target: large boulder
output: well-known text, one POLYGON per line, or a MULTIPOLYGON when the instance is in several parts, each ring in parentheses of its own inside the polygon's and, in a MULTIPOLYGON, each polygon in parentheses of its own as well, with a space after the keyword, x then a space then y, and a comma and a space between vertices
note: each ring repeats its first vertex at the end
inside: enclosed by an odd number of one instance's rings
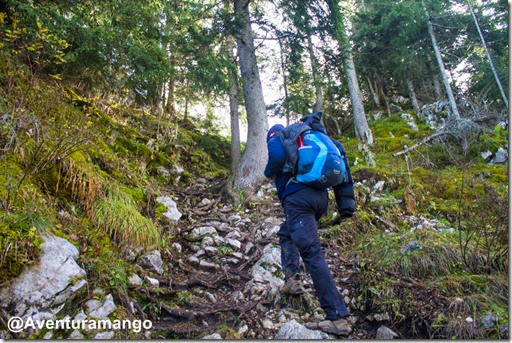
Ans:
POLYGON ((327 338, 328 335, 321 332, 317 330, 311 330, 300 324, 294 320, 291 320, 283 325, 279 330, 274 338, 275 339, 290 339, 294 340, 315 339, 315 340, 327 338))
POLYGON ((64 303, 69 303, 87 283, 85 279, 86 273, 76 262, 80 252, 75 246, 65 239, 54 236, 43 236, 42 252, 39 263, 27 269, 9 285, 0 289, 0 307, 5 309, 13 307, 11 314, 26 319, 30 316, 33 320, 42 319, 54 319, 56 314, 64 307, 64 303))

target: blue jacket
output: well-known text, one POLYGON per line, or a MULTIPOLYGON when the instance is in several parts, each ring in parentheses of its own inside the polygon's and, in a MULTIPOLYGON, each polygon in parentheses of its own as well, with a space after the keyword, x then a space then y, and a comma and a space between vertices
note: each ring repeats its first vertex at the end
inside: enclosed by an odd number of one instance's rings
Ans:
MULTIPOLYGON (((268 146, 268 161, 264 173, 266 177, 275 177, 275 183, 279 199, 282 203, 287 196, 309 186, 301 183, 290 181, 291 175, 282 173, 282 168, 285 164, 286 158, 284 147, 279 136, 273 136, 269 135, 268 146)), ((331 138, 333 142, 337 147, 344 158, 346 168, 348 175, 348 182, 333 187, 333 189, 341 218, 347 218, 352 216, 355 210, 355 200, 353 186, 353 182, 350 171, 345 149, 339 142, 331 138)))

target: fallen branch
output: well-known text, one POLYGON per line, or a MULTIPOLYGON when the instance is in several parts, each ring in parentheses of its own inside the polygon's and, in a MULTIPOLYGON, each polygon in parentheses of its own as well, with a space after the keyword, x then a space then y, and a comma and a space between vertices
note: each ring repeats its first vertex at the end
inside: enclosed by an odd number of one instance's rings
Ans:
POLYGON ((429 136, 428 136, 412 146, 393 154, 394 157, 396 157, 407 153, 432 140, 436 138, 444 135, 448 133, 447 131, 443 130, 442 131, 438 131, 429 136))

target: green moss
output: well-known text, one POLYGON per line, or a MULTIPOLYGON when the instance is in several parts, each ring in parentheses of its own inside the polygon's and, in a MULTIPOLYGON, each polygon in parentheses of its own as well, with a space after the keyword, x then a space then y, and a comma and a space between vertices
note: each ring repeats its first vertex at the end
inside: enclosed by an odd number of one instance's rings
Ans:
POLYGON ((38 259, 42 242, 41 234, 46 231, 51 224, 51 220, 36 212, 27 214, 8 214, 2 211, 0 213, 0 250, 1 254, 0 261, 0 283, 16 277, 21 274, 25 267, 33 263, 38 259))

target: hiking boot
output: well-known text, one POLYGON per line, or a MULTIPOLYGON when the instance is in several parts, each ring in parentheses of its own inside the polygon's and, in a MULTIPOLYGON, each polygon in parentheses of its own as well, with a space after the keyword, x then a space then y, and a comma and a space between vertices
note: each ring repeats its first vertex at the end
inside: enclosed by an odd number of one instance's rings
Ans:
POLYGON ((302 285, 300 274, 295 274, 287 279, 284 285, 280 287, 280 292, 284 294, 297 295, 303 294, 305 291, 302 285))
POLYGON ((340 336, 348 336, 352 332, 352 328, 350 322, 345 318, 341 318, 335 321, 327 320, 322 321, 318 323, 318 329, 324 332, 335 335, 340 336))

